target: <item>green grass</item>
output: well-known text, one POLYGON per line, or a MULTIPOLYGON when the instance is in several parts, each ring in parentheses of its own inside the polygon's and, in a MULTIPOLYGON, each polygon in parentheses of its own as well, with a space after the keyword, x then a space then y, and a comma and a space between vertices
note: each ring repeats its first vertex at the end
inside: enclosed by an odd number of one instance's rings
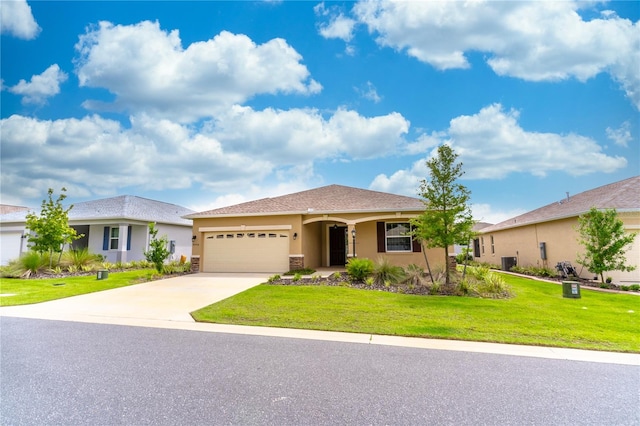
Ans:
POLYGON ((640 352, 640 296, 603 293, 582 288, 582 299, 563 299, 561 286, 519 277, 504 275, 504 280, 513 288, 515 298, 500 300, 460 297, 419 296, 337 287, 313 286, 278 286, 262 285, 192 313, 196 321, 259 326, 296 328, 377 334, 550 346, 625 352, 640 352))
POLYGON ((108 279, 96 280, 96 274, 52 279, 24 279, 0 278, 0 302, 0 306, 11 306, 38 303, 83 294, 128 286, 147 279, 151 277, 154 271, 150 269, 143 269, 131 271, 109 273, 108 279))

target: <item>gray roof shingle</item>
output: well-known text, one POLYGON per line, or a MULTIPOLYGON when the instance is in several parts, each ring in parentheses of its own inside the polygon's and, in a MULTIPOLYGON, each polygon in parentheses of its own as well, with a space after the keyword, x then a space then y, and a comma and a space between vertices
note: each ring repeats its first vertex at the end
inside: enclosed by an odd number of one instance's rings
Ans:
MULTIPOLYGON (((182 225, 191 225, 192 221, 183 217, 195 211, 177 205, 129 195, 123 195, 115 197, 76 203, 69 212, 69 221, 78 222, 96 220, 123 219, 182 225)), ((17 223, 25 222, 27 211, 21 211, 0 216, 0 220, 6 223, 13 222, 17 223)))
POLYGON ((640 175, 603 186, 577 194, 491 226, 482 229, 480 232, 484 233, 533 224, 570 217, 575 217, 587 212, 593 207, 601 209, 609 209, 613 208, 620 212, 627 211, 640 211, 640 175))
POLYGON ((220 216, 247 215, 254 215, 295 213, 299 214, 314 213, 332 213, 390 211, 417 211, 424 210, 425 206, 421 199, 381 192, 338 185, 331 185, 318 188, 272 198, 266 198, 188 215, 189 218, 200 218, 220 216))

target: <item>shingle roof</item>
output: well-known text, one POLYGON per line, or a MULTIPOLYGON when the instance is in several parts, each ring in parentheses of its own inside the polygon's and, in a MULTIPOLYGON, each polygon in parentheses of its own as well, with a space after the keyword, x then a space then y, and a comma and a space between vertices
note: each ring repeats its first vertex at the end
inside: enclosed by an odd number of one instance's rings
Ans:
POLYGON ((0 204, 0 215, 2 215, 15 212, 23 211, 27 211, 28 207, 10 205, 2 204, 0 204))
MULTIPOLYGON (((195 211, 177 205, 129 195, 123 195, 118 197, 75 203, 68 216, 70 221, 76 222, 96 220, 117 219, 123 219, 183 225, 192 225, 191 220, 182 217, 195 211)), ((1 222, 25 222, 27 211, 22 211, 0 216, 1 222)))
POLYGON ((615 208, 618 212, 629 211, 640 211, 640 175, 631 178, 583 192, 499 223, 481 230, 484 233, 565 218, 575 217, 587 212, 593 207, 601 209, 608 209, 615 208))
POLYGON ((221 216, 231 216, 238 215, 243 216, 294 213, 299 214, 316 213, 332 213, 390 211, 420 211, 425 209, 424 203, 420 199, 405 196, 338 185, 330 185, 318 188, 272 198, 266 198, 188 215, 189 218, 197 218, 221 216))

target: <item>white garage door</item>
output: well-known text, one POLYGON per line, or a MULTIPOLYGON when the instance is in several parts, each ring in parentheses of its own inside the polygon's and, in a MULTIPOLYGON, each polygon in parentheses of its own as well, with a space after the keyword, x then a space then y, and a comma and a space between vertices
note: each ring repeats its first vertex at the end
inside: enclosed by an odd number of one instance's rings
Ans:
POLYGON ((210 232, 204 234, 204 254, 202 271, 207 272, 267 272, 282 273, 289 270, 289 233, 285 231, 272 231, 243 232, 210 232))
POLYGON ((22 232, 0 232, 0 252, 1 256, 0 261, 0 265, 7 265, 10 260, 17 259, 20 255, 21 246, 22 242, 22 232))

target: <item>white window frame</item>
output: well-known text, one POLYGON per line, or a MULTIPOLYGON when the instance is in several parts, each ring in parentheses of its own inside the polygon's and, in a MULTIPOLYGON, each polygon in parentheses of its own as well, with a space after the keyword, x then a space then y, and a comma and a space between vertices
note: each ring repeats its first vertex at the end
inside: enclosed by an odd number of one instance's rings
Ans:
POLYGON ((120 237, 119 234, 119 227, 110 227, 109 236, 109 250, 118 250, 120 237), (116 235, 114 237, 114 230, 116 235), (114 241, 115 243, 115 249, 114 246, 114 241))
POLYGON ((412 228, 409 222, 385 222, 385 252, 390 253, 408 253, 413 252, 413 245, 412 238, 410 232, 406 235, 402 235, 398 236, 392 235, 393 236, 388 235, 389 230, 388 227, 390 225, 399 225, 406 224, 409 230, 412 228), (389 239, 408 239, 409 241, 408 249, 404 250, 390 249, 389 246, 389 239))

